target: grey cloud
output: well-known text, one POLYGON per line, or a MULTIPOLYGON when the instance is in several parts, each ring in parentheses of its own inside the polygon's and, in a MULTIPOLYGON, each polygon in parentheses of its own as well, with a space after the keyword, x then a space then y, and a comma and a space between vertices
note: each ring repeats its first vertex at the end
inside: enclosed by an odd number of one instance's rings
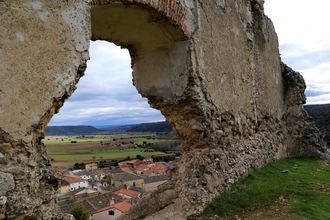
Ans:
POLYGON ((320 90, 315 90, 309 89, 305 91, 305 95, 308 97, 314 97, 326 94, 328 93, 320 90))
POLYGON ((59 114, 55 115, 49 125, 78 125, 85 124, 98 126, 103 125, 107 125, 130 124, 147 122, 164 120, 164 116, 157 110, 150 108, 147 99, 141 97, 132 83, 132 73, 129 54, 110 43, 100 41, 95 42, 91 42, 90 55, 91 59, 88 63, 87 69, 84 78, 83 76, 77 86, 77 89, 72 96, 68 99, 60 110, 59 114))
POLYGON ((322 63, 327 62, 330 60, 330 48, 326 48, 322 50, 314 52, 309 52, 301 51, 298 45, 290 44, 284 44, 286 45, 281 45, 280 47, 282 58, 286 63, 291 65, 293 68, 300 69, 304 69, 316 66, 322 63), (289 54, 294 51, 296 55, 291 55, 289 54), (300 50, 300 53, 296 53, 299 52, 300 50))

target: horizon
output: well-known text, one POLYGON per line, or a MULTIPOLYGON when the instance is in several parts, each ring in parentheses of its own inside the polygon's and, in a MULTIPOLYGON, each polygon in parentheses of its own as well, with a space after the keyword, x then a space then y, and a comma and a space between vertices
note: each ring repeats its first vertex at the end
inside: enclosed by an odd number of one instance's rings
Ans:
POLYGON ((88 126, 96 128, 105 128, 125 126, 131 126, 145 124, 155 123, 168 122, 165 120, 161 121, 155 121, 145 122, 133 124, 119 124, 107 125, 109 124, 99 125, 83 124, 79 124, 63 125, 48 125, 45 127, 75 127, 84 126, 88 126))

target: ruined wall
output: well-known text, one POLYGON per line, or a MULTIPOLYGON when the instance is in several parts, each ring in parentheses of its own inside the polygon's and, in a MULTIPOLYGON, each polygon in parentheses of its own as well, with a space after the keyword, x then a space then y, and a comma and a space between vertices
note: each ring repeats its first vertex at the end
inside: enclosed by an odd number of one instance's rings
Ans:
POLYGON ((41 142, 44 128, 52 116, 62 105, 64 100, 72 93, 78 80, 83 73, 88 53, 90 34, 89 10, 86 5, 78 1, 61 2, 57 1, 30 1, 22 0, 14 1, 0 1, 0 141, 0 199, 0 219, 7 218, 21 219, 27 216, 43 216, 48 220, 52 214, 59 219, 64 218, 52 203, 48 204, 53 197, 57 185, 45 147, 41 142))
POLYGON ((56 184, 45 148, 41 142, 44 128, 54 113, 62 106, 63 102, 73 91, 84 70, 88 53, 89 39, 99 39, 111 41, 131 51, 134 83, 141 94, 149 99, 150 104, 162 112, 184 140, 184 152, 172 182, 160 189, 157 196, 148 197, 124 218, 129 219, 153 215, 149 219, 182 219, 200 212, 206 204, 248 173, 251 168, 262 166, 276 159, 298 155, 311 155, 322 159, 330 156, 318 132, 309 121, 302 107, 304 100, 304 83, 300 75, 281 64, 276 33, 271 22, 263 13, 263 0, 211 0, 207 1, 191 0, 135 0, 131 1, 109 0, 95 0, 91 1, 77 0, 62 1, 54 0, 13 0, 0 3, 0 123, 0 214, 0 218, 13 218, 38 217, 63 219, 63 215, 57 211, 51 200, 56 188, 56 184))

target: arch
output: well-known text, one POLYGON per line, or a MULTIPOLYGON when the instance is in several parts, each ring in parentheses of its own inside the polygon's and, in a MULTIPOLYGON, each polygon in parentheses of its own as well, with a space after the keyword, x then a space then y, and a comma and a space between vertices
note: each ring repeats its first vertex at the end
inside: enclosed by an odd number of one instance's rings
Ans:
POLYGON ((42 143, 44 127, 72 93, 85 70, 90 38, 111 41, 131 51, 134 83, 140 93, 148 99, 151 105, 162 112, 185 142, 183 155, 178 166, 176 178, 172 183, 161 189, 161 196, 150 196, 129 213, 129 217, 143 217, 156 213, 151 218, 167 217, 171 219, 184 219, 189 215, 201 212, 206 204, 248 173, 252 167, 260 167, 276 159, 298 154, 329 158, 330 153, 317 130, 310 122, 302 109, 304 82, 300 75, 281 63, 278 48, 278 41, 272 22, 263 14, 263 1, 255 0, 212 0, 208 1, 190 0, 73 0, 66 1, 50 0, 0 1, 0 190, 0 217, 23 219, 30 217, 49 219, 60 219, 64 218, 52 200, 57 184, 45 147, 42 143))

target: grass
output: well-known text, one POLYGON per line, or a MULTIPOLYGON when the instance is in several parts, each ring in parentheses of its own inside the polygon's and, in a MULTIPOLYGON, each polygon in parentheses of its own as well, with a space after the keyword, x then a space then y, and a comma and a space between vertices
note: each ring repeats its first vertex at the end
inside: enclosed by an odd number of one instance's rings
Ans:
POLYGON ((148 134, 131 134, 121 133, 123 134, 104 135, 100 135, 80 137, 70 137, 66 136, 50 137, 46 137, 44 141, 48 149, 48 152, 53 161, 54 166, 70 166, 70 163, 102 160, 125 159, 129 157, 133 159, 140 155, 144 157, 149 156, 163 156, 172 155, 162 152, 155 151, 147 148, 140 148, 136 147, 127 149, 114 149, 106 145, 102 145, 97 142, 113 142, 113 139, 117 139, 115 143, 121 143, 122 139, 126 141, 134 141, 135 146, 152 143, 157 143, 164 140, 148 138, 145 136, 153 136, 148 134), (71 141, 77 142, 71 145, 71 141))
POLYGON ((148 143, 146 144, 150 143, 152 144, 154 143, 158 143, 163 140, 157 139, 153 139, 139 138, 135 138, 134 141, 135 144, 139 145, 143 145, 143 143, 148 143))
POLYGON ((120 159, 124 159, 128 157, 128 155, 131 159, 136 158, 137 155, 146 156, 166 155, 165 153, 152 151, 153 152, 146 152, 144 151, 148 149, 140 148, 136 148, 132 149, 125 149, 121 150, 117 149, 109 150, 97 150, 93 149, 89 150, 50 150, 49 153, 51 157, 52 158, 56 161, 82 161, 99 160, 120 159))
POLYGON ((68 144, 72 142, 70 141, 74 141, 78 143, 87 142, 96 142, 108 140, 112 140, 113 136, 109 135, 105 136, 101 136, 89 137, 82 137, 84 138, 78 137, 52 137, 50 138, 48 137, 43 141, 45 145, 55 145, 68 144))
POLYGON ((256 209, 256 208, 271 204, 281 196, 290 197, 289 212, 307 219, 323 220, 330 219, 330 165, 320 161, 306 158, 295 158, 282 160, 269 165, 261 169, 253 171, 247 178, 233 185, 231 190, 221 195, 221 197, 215 199, 204 211, 204 217, 217 215, 224 216, 243 211, 256 209), (289 172, 281 172, 286 170, 289 172))
POLYGON ((89 142, 112 141, 115 137, 115 139, 126 138, 133 138, 135 144, 143 145, 143 142, 150 143, 157 143, 161 141, 162 140, 156 139, 148 139, 140 136, 153 136, 153 134, 146 133, 148 134, 140 134, 142 135, 136 134, 133 135, 129 134, 122 134, 104 135, 84 136, 85 137, 73 136, 72 137, 66 136, 54 136, 50 137, 50 136, 46 137, 43 141, 45 145, 49 146, 51 145, 55 145, 70 144, 72 140, 78 143, 89 142))

